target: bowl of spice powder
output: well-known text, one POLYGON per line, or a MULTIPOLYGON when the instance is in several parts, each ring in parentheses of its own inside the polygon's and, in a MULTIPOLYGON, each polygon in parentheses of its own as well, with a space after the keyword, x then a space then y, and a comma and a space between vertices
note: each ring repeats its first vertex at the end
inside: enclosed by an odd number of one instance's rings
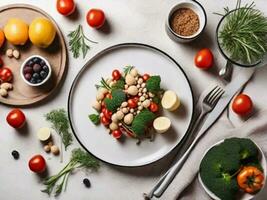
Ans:
POLYGON ((206 13, 204 9, 201 4, 196 1, 190 0, 183 0, 172 8, 169 13, 168 16, 166 24, 166 31, 170 38, 177 42, 189 42, 199 37, 199 36, 203 31, 206 25, 207 20, 206 13))

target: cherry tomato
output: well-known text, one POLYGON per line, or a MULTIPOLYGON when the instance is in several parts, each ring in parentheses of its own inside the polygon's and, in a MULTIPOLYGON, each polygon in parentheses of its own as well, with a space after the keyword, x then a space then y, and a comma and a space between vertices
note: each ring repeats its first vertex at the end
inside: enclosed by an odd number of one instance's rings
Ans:
POLYGON ((144 74, 142 77, 144 81, 147 81, 150 77, 150 75, 148 74, 144 74))
POLYGON ((248 95, 244 94, 238 94, 240 95, 236 96, 232 104, 232 109, 235 113, 239 115, 244 116, 250 113, 251 113, 251 112, 253 108, 253 103, 251 99, 248 95))
POLYGON ((113 137, 117 139, 121 138, 122 134, 122 131, 119 129, 112 131, 112 133, 113 137))
POLYGON ((88 25, 94 28, 98 28, 102 27, 105 22, 105 15, 103 11, 99 9, 93 9, 89 10, 86 17, 87 21, 88 25))
POLYGON ((57 9, 59 13, 65 16, 67 16, 71 14, 75 11, 75 7, 76 7, 74 0, 57 0, 57 9))
POLYGON ((153 102, 152 101, 149 107, 150 111, 153 112, 157 112, 159 108, 157 104, 153 102))
POLYGON ((131 108, 136 108, 137 106, 137 102, 139 102, 134 99, 130 99, 126 102, 128 102, 128 106, 131 108))
POLYGON ((3 65, 3 61, 1 57, 0 58, 0 67, 4 66, 3 65))
POLYGON ((264 174, 257 168, 253 166, 246 166, 240 171, 237 177, 237 181, 240 188, 246 192, 252 194, 257 192, 263 187, 264 181, 264 174))
POLYGON ((30 159, 28 164, 31 171, 32 171, 36 173, 41 173, 45 171, 46 167, 46 162, 42 155, 36 155, 34 156, 30 159))
POLYGON ((103 113, 104 115, 107 119, 111 119, 112 113, 112 112, 107 109, 105 109, 103 113))
POLYGON ((12 80, 13 76, 12 72, 9 68, 5 67, 1 68, 0 69, 0 80, 2 80, 4 82, 8 82, 12 80))
POLYGON ((105 115, 101 117, 101 123, 106 126, 110 124, 110 119, 106 118, 105 115))
POLYGON ((113 80, 119 80, 121 77, 121 72, 120 74, 119 70, 114 70, 112 73, 113 80))
POLYGON ((26 118, 23 112, 19 109, 14 109, 7 115, 6 120, 11 127, 15 128, 19 128, 23 127, 24 123, 25 125, 26 118))
POLYGON ((195 59, 195 64, 198 68, 203 69, 208 69, 212 67, 213 63, 213 55, 211 51, 208 49, 206 48, 201 50, 196 54, 195 59))

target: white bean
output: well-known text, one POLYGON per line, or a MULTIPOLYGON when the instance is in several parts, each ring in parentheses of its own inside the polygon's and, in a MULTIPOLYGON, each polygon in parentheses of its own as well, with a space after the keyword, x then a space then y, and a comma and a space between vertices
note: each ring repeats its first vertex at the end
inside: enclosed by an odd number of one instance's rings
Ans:
POLYGON ((128 125, 130 125, 132 123, 133 119, 133 115, 134 114, 131 113, 127 114, 124 118, 124 122, 128 125))
POLYGON ((139 99, 140 101, 144 101, 145 99, 144 95, 143 97, 142 95, 139 99))
POLYGON ((12 53, 15 58, 18 59, 19 59, 20 55, 20 52, 18 50, 14 50, 12 53))
POLYGON ((138 74, 138 72, 136 68, 132 68, 132 71, 131 69, 130 74, 134 77, 136 77, 138 74))
POLYGON ((113 131, 118 129, 118 124, 113 122, 109 125, 110 130, 113 131))
POLYGON ((101 109, 101 104, 97 101, 95 101, 92 106, 95 110, 100 111, 101 109))
POLYGON ((123 119, 124 115, 125 114, 121 111, 117 111, 116 114, 118 120, 119 120, 123 119))
POLYGON ((6 51, 6 55, 10 58, 13 57, 13 50, 11 49, 7 49, 6 51))
POLYGON ((147 83, 142 83, 141 86, 143 88, 145 88, 146 84, 147 83))
POLYGON ((136 82, 135 78, 130 74, 127 74, 125 78, 125 80, 126 84, 130 86, 135 84, 136 82))
POLYGON ((138 79, 138 84, 142 85, 141 84, 143 83, 143 79, 141 78, 138 79))
POLYGON ((147 98, 142 104, 144 108, 148 108, 150 105, 151 103, 147 98))
POLYGON ((125 115, 126 114, 129 112, 128 108, 123 108, 122 111, 125 115))
POLYGON ((116 113, 112 115, 111 120, 116 123, 117 121, 118 123, 118 118, 116 113))
POLYGON ((98 91, 96 96, 96 100, 99 101, 103 100, 104 98, 104 94, 100 91, 98 91))
POLYGON ((121 107, 127 107, 128 103, 127 102, 123 102, 121 105, 121 107))
POLYGON ((132 85, 133 86, 131 86, 127 89, 127 93, 133 96, 137 95, 138 94, 138 90, 137 87, 132 85))
POLYGON ((2 83, 0 86, 0 88, 2 88, 6 90, 10 90, 13 89, 13 85, 10 83, 4 82, 6 83, 2 83))

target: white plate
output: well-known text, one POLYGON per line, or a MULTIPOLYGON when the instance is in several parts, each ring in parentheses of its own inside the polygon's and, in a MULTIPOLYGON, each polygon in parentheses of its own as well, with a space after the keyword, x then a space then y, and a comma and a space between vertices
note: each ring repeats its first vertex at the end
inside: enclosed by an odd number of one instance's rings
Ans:
MULTIPOLYGON (((265 156, 261 148, 253 141, 254 143, 257 147, 259 151, 260 157, 260 163, 263 169, 264 175, 264 184, 261 190, 257 193, 253 195, 252 194, 244 193, 239 193, 236 199, 243 200, 249 200, 253 199, 257 196, 262 192, 263 192, 264 186, 266 182, 267 165, 265 156)), ((216 200, 220 200, 220 198, 218 197, 211 191, 206 187, 201 178, 200 173, 198 173, 198 177, 199 181, 206 192, 212 199, 216 200)), ((224 140, 222 140, 213 145, 208 149, 206 151, 201 161, 201 163, 203 159, 210 149, 224 142, 224 140)))
POLYGON ((156 161, 162 158, 174 149, 185 135, 187 131, 191 121, 193 113, 193 96, 191 88, 187 78, 185 74, 178 64, 169 56, 165 53, 153 47, 147 45, 127 43, 113 46, 99 53, 86 64, 74 80, 69 96, 68 109, 71 126, 76 137, 79 142, 86 150, 99 159, 105 162, 115 165, 133 167, 146 165, 156 161), (155 141, 144 140, 140 145, 136 145, 136 139, 127 138, 121 142, 109 135, 105 127, 101 125, 96 126, 88 119, 88 115, 95 112, 91 105, 95 101, 96 93, 95 84, 99 83, 101 77, 111 77, 112 70, 117 69, 121 70, 128 65, 132 65, 136 67, 140 73, 148 73, 152 75, 160 75, 162 80, 161 84, 162 88, 173 90, 180 96, 182 106, 177 112, 173 113, 165 111, 164 115, 169 117, 172 122, 172 129, 168 132, 164 134, 156 135, 155 141))

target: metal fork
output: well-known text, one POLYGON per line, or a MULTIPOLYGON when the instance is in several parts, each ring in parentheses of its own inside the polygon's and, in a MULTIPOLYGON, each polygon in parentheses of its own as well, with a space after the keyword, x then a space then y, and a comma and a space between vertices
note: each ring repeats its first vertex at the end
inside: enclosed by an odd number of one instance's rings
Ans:
MULTIPOLYGON (((145 199, 150 199, 154 196, 159 197, 162 195, 176 175, 182 167, 188 156, 189 155, 196 144, 203 135, 204 134, 200 135, 197 135, 197 136, 189 147, 180 159, 164 174, 156 184, 149 194, 144 195, 145 199)), ((212 111, 221 97, 224 93, 224 91, 221 87, 217 86, 215 86, 202 100, 200 105, 201 109, 201 112, 199 116, 193 126, 190 132, 194 132, 207 114, 212 111)))

